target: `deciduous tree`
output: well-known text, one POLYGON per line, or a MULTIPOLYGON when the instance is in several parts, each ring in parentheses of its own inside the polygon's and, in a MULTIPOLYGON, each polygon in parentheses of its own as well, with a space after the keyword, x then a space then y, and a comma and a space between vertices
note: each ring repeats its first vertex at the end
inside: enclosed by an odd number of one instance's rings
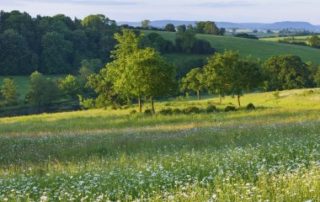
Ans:
POLYGON ((242 59, 238 53, 233 51, 227 51, 222 54, 216 54, 209 59, 208 63, 205 67, 205 74, 208 88, 212 91, 216 91, 222 96, 225 94, 231 94, 237 96, 238 105, 241 106, 240 98, 244 91, 253 89, 258 87, 259 83, 262 79, 261 78, 261 73, 259 65, 257 62, 246 59, 242 59))
POLYGON ((317 35, 313 35, 315 36, 311 36, 310 39, 309 37, 307 41, 309 45, 316 48, 320 48, 320 37, 317 35))
POLYGON ((59 87, 62 92, 64 95, 73 99, 77 98, 81 91, 81 89, 80 84, 76 77, 71 75, 67 75, 65 78, 59 81, 59 87))
POLYGON ((48 106, 49 105, 58 99, 59 95, 59 90, 57 84, 53 81, 45 77, 40 73, 36 71, 36 72, 32 73, 30 77, 30 90, 28 94, 27 95, 27 99, 29 103, 39 108, 48 106))
POLYGON ((302 61, 300 57, 296 56, 288 55, 282 56, 275 56, 268 59, 263 65, 264 69, 264 73, 266 77, 266 90, 278 90, 291 89, 307 87, 312 87, 309 85, 313 82, 310 79, 310 71, 307 64, 302 61))
POLYGON ((17 104, 17 100, 18 96, 17 91, 17 87, 13 79, 7 78, 5 78, 1 87, 1 91, 0 91, 2 96, 4 100, 5 105, 12 105, 17 104))
POLYGON ((190 91, 195 92, 198 98, 199 101, 201 97, 201 91, 205 89, 205 79, 204 75, 203 70, 202 68, 194 68, 181 80, 181 90, 185 92, 188 91, 190 91))
POLYGON ((175 26, 174 25, 170 23, 171 24, 167 24, 165 27, 165 30, 171 32, 175 32, 176 30, 175 31, 175 26))

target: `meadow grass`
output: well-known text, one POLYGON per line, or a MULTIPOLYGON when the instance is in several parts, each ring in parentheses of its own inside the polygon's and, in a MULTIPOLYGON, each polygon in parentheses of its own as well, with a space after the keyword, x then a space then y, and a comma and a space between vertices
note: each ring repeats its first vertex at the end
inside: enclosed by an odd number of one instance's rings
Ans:
POLYGON ((227 113, 222 111, 225 106, 237 103, 234 98, 226 97, 221 105, 216 97, 198 101, 190 99, 165 101, 156 104, 156 111, 165 108, 183 108, 194 106, 202 108, 215 103, 221 112, 212 113, 145 116, 141 114, 129 115, 134 106, 128 109, 108 110, 96 110, 4 118, 0 118, 0 201, 133 201, 137 200, 156 201, 320 201, 320 140, 319 136, 320 126, 320 89, 304 89, 304 90, 282 91, 277 97, 272 93, 248 94, 242 98, 243 107, 252 101, 258 109, 254 111, 248 111, 243 108, 236 112, 227 113))

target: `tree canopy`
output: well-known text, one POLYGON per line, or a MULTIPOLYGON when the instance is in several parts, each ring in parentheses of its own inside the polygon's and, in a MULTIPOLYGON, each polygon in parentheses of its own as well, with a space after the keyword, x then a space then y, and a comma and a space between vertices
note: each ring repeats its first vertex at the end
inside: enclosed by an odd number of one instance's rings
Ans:
POLYGON ((241 96, 245 90, 251 90, 257 88, 262 79, 262 74, 258 63, 249 59, 245 59, 241 58, 237 52, 231 51, 227 51, 223 53, 218 53, 213 56, 209 58, 208 63, 205 67, 205 73, 207 86, 212 92, 216 92, 222 96, 226 94, 236 95, 238 99, 238 105, 241 106, 240 99, 241 96))
POLYGON ((90 15, 82 20, 76 19, 72 19, 64 15, 58 15, 51 17, 38 16, 34 18, 28 14, 17 11, 7 12, 0 12, 0 75, 23 75, 30 74, 37 70, 45 74, 66 74, 78 72, 82 60, 100 59, 103 63, 110 61, 110 51, 114 48, 115 42, 113 35, 121 29, 116 25, 115 21, 111 20, 103 15, 90 15))
POLYGON ((115 38, 118 42, 112 54, 114 60, 107 64, 105 68, 101 70, 99 74, 92 76, 89 82, 96 90, 100 97, 104 97, 106 100, 114 97, 109 95, 116 95, 120 97, 129 99, 136 98, 139 104, 139 110, 142 111, 142 97, 149 97, 153 104, 153 99, 159 96, 164 96, 169 94, 173 88, 175 82, 174 73, 174 68, 170 65, 152 48, 141 48, 139 47, 141 36, 137 36, 133 31, 127 30, 123 30, 121 34, 115 34, 115 38), (100 89, 104 89, 105 95, 100 89))
POLYGON ((191 91, 196 93, 198 98, 199 101, 201 97, 200 95, 201 91, 205 89, 205 78, 204 73, 202 68, 194 68, 181 80, 181 90, 185 92, 191 91))
POLYGON ((276 56, 272 57, 265 62, 263 66, 266 77, 267 75, 265 86, 267 90, 277 90, 292 89, 299 88, 308 87, 312 86, 312 82, 310 78, 310 71, 307 64, 302 61, 300 57, 296 56, 288 55, 282 56, 276 56))
POLYGON ((59 95, 59 92, 58 87, 56 83, 50 79, 47 78, 40 73, 36 71, 36 72, 32 73, 30 77, 30 91, 28 92, 27 99, 28 102, 37 108, 46 107, 58 99, 59 95))

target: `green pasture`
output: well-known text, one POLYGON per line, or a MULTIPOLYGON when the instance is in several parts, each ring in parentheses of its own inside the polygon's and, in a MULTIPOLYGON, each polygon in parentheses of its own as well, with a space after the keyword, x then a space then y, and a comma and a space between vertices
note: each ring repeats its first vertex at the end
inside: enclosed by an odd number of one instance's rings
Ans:
MULTIPOLYGON (((260 59, 263 61, 267 59, 272 56, 281 55, 286 55, 288 54, 300 56, 305 62, 312 62, 316 64, 320 64, 320 49, 317 49, 305 46, 287 44, 279 43, 275 41, 268 41, 267 38, 262 40, 247 39, 243 38, 228 36, 217 36, 211 35, 199 34, 196 36, 200 39, 203 39, 209 41, 215 49, 216 48, 219 52, 223 52, 225 50, 232 50, 239 51, 240 54, 244 56, 249 56, 260 59)), ((169 32, 162 32, 158 31, 157 33, 161 34, 165 39, 174 41, 177 33, 169 32)), ((155 31, 143 31, 147 34, 155 31)), ((189 56, 185 56, 186 60, 189 56)))
MULTIPOLYGON (((136 201, 140 200, 151 201, 320 201, 320 89, 303 89, 303 90, 281 91, 278 96, 274 93, 261 93, 245 95, 242 99, 243 107, 252 102, 258 109, 248 112, 244 107, 235 112, 223 112, 224 106, 237 104, 235 98, 226 97, 220 105, 218 98, 208 98, 198 101, 192 99, 164 101, 156 104, 156 111, 166 108, 181 109, 194 106, 203 109, 210 105, 216 105, 219 111, 211 113, 160 115, 150 116, 142 114, 129 114, 136 106, 118 110, 102 109, 74 112, 25 116, 0 119, 0 201, 136 201)), ((150 108, 149 103, 145 103, 145 108, 150 108)))

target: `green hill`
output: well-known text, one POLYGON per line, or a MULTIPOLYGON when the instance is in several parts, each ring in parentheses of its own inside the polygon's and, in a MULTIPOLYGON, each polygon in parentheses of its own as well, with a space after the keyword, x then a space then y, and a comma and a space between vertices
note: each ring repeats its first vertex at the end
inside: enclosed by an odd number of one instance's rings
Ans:
MULTIPOLYGON (((268 59, 269 57, 277 55, 290 54, 299 56, 306 62, 310 61, 316 64, 320 64, 320 49, 296 45, 284 44, 279 43, 270 41, 257 40, 241 38, 237 37, 225 36, 217 36, 201 34, 196 35, 200 39, 208 40, 217 51, 221 52, 225 50, 234 50, 239 51, 240 54, 244 56, 250 56, 264 60, 268 59)), ((165 39, 173 41, 176 37, 176 33, 170 32, 162 32, 158 31, 157 33, 161 34, 165 39)), ((180 54, 179 58, 173 61, 180 60, 186 58, 188 59, 189 55, 180 54)), ((155 31, 145 31, 146 34, 150 33, 155 31)), ((201 57, 206 57, 205 55, 201 57)), ((177 54, 174 55, 177 56, 177 54)))

